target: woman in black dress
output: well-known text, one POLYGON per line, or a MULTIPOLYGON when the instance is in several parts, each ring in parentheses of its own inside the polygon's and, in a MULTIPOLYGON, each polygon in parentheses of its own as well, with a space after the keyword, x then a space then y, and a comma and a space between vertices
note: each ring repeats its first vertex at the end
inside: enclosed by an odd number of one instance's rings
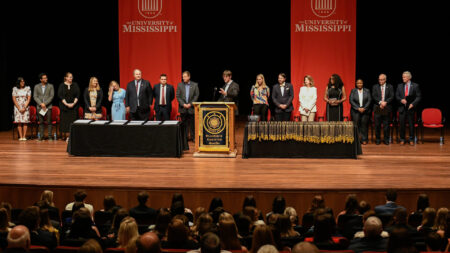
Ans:
POLYGON ((60 130, 62 134, 62 138, 68 140, 68 136, 70 131, 70 127, 73 122, 77 119, 78 104, 80 93, 79 87, 77 83, 73 82, 73 76, 71 72, 67 72, 64 77, 64 82, 60 84, 58 90, 58 94, 60 110, 60 130))
POLYGON ((344 85, 339 75, 333 74, 330 78, 325 93, 324 99, 327 103, 326 117, 327 121, 343 121, 343 103, 346 99, 346 95, 344 85))

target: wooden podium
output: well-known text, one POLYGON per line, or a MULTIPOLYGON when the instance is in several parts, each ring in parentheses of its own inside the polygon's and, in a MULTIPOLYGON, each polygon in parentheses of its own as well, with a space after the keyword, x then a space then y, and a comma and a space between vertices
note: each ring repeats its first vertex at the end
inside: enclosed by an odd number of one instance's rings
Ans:
POLYGON ((222 157, 236 158, 237 152, 235 145, 235 111, 237 108, 234 102, 194 102, 195 116, 195 129, 196 133, 195 140, 195 148, 194 157, 222 157))

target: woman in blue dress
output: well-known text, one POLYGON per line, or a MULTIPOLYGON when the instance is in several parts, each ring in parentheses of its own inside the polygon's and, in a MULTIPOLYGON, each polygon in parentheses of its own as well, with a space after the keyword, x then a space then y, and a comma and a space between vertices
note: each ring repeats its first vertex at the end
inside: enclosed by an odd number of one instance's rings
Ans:
POLYGON ((125 120, 125 108, 124 101, 126 93, 125 89, 120 88, 119 84, 115 81, 111 81, 109 85, 108 100, 112 102, 112 106, 111 110, 112 120, 125 120))

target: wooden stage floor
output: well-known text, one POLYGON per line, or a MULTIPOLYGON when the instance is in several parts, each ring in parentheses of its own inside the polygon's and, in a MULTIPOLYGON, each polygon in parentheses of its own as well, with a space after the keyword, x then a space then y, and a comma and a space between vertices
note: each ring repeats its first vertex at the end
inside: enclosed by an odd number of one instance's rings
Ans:
MULTIPOLYGON (((176 192, 183 192, 187 207, 194 208, 200 206, 207 207, 212 197, 220 196, 228 210, 238 211, 245 196, 251 193, 257 199, 258 207, 265 212, 270 211, 272 198, 280 194, 284 196, 288 204, 295 207, 300 213, 308 208, 311 199, 317 192, 326 196, 328 206, 336 210, 343 208, 345 197, 348 193, 357 193, 359 199, 371 200, 372 206, 384 203, 384 191, 388 188, 398 188, 400 203, 410 210, 414 209, 417 195, 422 192, 429 194, 431 204, 436 207, 445 206, 450 207, 450 144, 440 145, 436 134, 428 142, 414 146, 402 146, 394 144, 388 146, 371 144, 363 146, 363 154, 356 159, 241 159, 242 147, 243 123, 239 122, 237 134, 238 157, 234 159, 230 158, 193 158, 193 146, 180 158, 81 157, 68 156, 66 142, 60 140, 51 142, 31 140, 24 142, 12 140, 11 132, 0 132, 0 201, 9 201, 15 206, 23 208, 36 202, 43 189, 52 189, 55 193, 57 207, 64 208, 64 203, 72 202, 72 195, 76 188, 88 188, 88 200, 97 209, 102 207, 103 196, 112 194, 121 205, 129 208, 137 204, 135 196, 140 190, 145 189, 151 192, 150 202, 153 207, 169 207, 171 195, 176 192)), ((445 138, 450 141, 448 134, 445 138)))

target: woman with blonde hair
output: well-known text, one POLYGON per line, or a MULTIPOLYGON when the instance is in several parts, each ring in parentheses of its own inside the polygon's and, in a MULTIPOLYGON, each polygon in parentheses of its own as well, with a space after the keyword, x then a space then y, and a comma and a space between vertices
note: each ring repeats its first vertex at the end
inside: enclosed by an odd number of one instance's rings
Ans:
POLYGON ((317 98, 317 90, 315 86, 314 88, 314 82, 313 78, 309 75, 304 76, 304 86, 300 88, 299 96, 299 100, 300 104, 299 109, 301 117, 301 121, 303 122, 308 121, 314 121, 317 110, 316 106, 317 98))
POLYGON ((433 228, 433 230, 436 230, 438 234, 442 237, 446 236, 445 235, 445 231, 447 231, 447 221, 449 217, 448 212, 449 214, 449 210, 447 208, 443 207, 442 207, 438 209, 436 216, 435 222, 433 228))
POLYGON ((91 77, 89 82, 89 86, 85 89, 84 96, 83 94, 85 105, 85 118, 88 119, 98 120, 98 119, 102 118, 102 110, 101 106, 103 98, 103 92, 101 88, 97 78, 95 77, 91 77))
POLYGON ((270 95, 270 90, 268 86, 266 84, 265 79, 263 74, 258 74, 256 78, 256 83, 252 87, 250 93, 251 98, 253 102, 253 115, 259 115, 261 121, 266 121, 267 119, 267 113, 269 105, 268 99, 270 95))
POLYGON ((119 248, 125 248, 128 244, 134 238, 139 236, 138 227, 136 222, 134 218, 130 217, 127 217, 122 220, 118 233, 117 244, 118 249, 119 248))
POLYGON ((60 218, 59 214, 59 210, 55 205, 53 198, 54 195, 52 191, 48 190, 44 190, 41 195, 40 200, 34 205, 37 206, 42 210, 43 209, 48 209, 48 212, 51 220, 58 221, 59 223, 60 218))
POLYGON ((120 86, 115 80, 111 81, 109 85, 108 100, 112 101, 111 114, 112 120, 125 120, 125 113, 126 113, 124 101, 126 95, 126 91, 122 88, 120 88, 120 86))

